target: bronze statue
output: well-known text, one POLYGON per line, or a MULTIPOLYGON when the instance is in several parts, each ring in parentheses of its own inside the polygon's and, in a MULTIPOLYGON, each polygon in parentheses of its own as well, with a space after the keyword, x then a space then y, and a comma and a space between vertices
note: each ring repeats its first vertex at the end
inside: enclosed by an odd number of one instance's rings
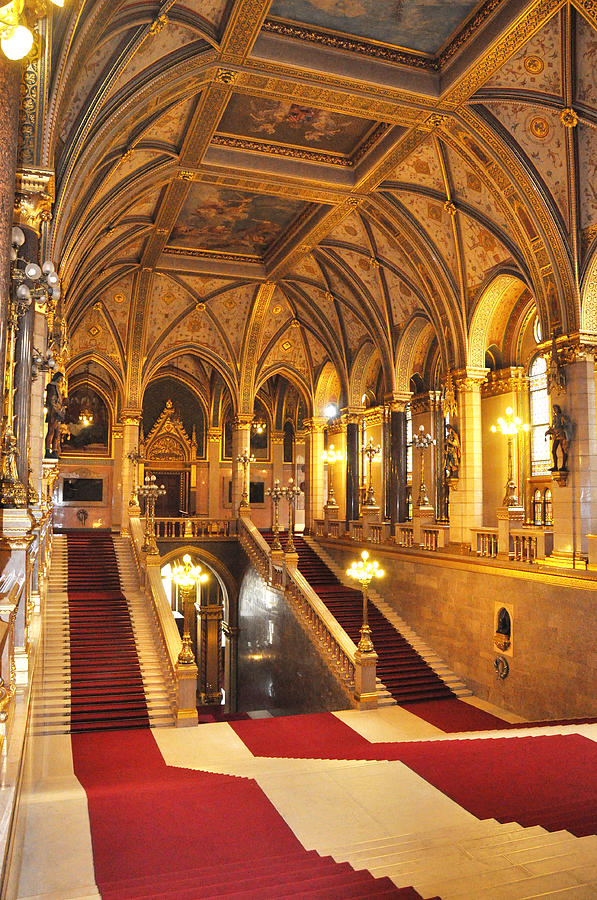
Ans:
POLYGON ((460 438, 455 428, 451 425, 446 425, 446 434, 444 448, 444 469, 446 478, 458 478, 461 452, 460 438))
POLYGON ((52 459, 59 459, 61 437, 60 428, 66 417, 66 409, 60 387, 64 377, 62 372, 56 372, 46 387, 46 422, 48 426, 45 441, 45 458, 52 459))
POLYGON ((552 448, 553 465, 550 471, 555 472, 559 471, 568 472, 567 464, 569 447, 571 436, 571 424, 568 416, 563 413, 559 405, 554 404, 552 410, 552 423, 545 433, 546 436, 551 436, 553 441, 552 448), (562 465, 558 468, 557 453, 558 448, 561 448, 562 454, 562 465))

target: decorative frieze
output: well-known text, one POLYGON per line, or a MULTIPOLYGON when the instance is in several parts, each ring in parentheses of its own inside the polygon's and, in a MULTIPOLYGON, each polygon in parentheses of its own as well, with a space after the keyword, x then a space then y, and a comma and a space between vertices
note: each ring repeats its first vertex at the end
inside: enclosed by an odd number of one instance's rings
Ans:
POLYGON ((522 391, 526 387, 528 380, 523 367, 508 367, 495 371, 489 372, 486 382, 481 385, 481 393, 483 397, 494 396, 522 391))

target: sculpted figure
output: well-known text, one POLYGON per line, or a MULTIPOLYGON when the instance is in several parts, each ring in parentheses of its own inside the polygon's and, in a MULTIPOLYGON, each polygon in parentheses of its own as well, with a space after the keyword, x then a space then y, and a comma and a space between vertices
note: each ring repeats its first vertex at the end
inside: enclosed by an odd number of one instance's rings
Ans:
POLYGON ((459 436, 457 432, 453 426, 447 424, 444 451, 444 468, 447 478, 458 477, 461 454, 461 448, 459 436))
POLYGON ((551 471, 568 471, 567 465, 570 439, 571 435, 571 424, 568 416, 563 413, 559 405, 554 404, 552 411, 552 423, 545 433, 548 436, 552 437, 552 451, 553 465, 551 471), (562 456, 562 465, 558 468, 558 462, 557 455, 558 448, 561 448, 562 456))
POLYGON ((45 441, 45 458, 58 459, 60 450, 60 425, 65 421, 66 413, 66 409, 61 391, 61 385, 64 375, 60 372, 56 372, 52 377, 46 388, 46 415, 47 431, 45 441))

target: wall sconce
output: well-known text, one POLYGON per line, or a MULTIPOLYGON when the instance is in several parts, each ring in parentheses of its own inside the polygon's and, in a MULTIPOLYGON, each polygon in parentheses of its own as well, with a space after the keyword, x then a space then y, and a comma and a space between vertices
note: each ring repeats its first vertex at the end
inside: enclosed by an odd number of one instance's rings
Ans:
MULTIPOLYGON (((21 60, 31 51, 34 41, 34 36, 27 24, 28 20, 25 9, 26 4, 25 0, 12 0, 0 7, 0 45, 5 56, 12 60, 21 60)), ((37 0, 28 11, 37 17, 48 15, 52 5, 60 7, 64 6, 64 0, 37 0)))

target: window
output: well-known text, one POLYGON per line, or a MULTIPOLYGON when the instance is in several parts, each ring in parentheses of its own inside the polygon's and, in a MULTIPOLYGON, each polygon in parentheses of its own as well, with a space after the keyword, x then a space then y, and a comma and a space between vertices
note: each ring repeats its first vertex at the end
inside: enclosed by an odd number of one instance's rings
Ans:
POLYGON ((549 526, 553 525, 552 497, 552 493, 550 488, 546 488, 544 492, 544 524, 549 526))
POLYGON ((406 470, 407 472, 407 479, 412 481, 413 460, 412 443, 412 417, 410 404, 406 404, 405 408, 406 428, 407 460, 406 470))
POLYGON ((533 497, 533 525, 543 525, 543 497, 540 489, 535 489, 533 497))
POLYGON ((545 359, 537 356, 532 363, 529 372, 530 413, 531 425, 531 476, 549 474, 551 467, 550 443, 545 433, 549 426, 549 401, 547 389, 547 367, 545 359))

